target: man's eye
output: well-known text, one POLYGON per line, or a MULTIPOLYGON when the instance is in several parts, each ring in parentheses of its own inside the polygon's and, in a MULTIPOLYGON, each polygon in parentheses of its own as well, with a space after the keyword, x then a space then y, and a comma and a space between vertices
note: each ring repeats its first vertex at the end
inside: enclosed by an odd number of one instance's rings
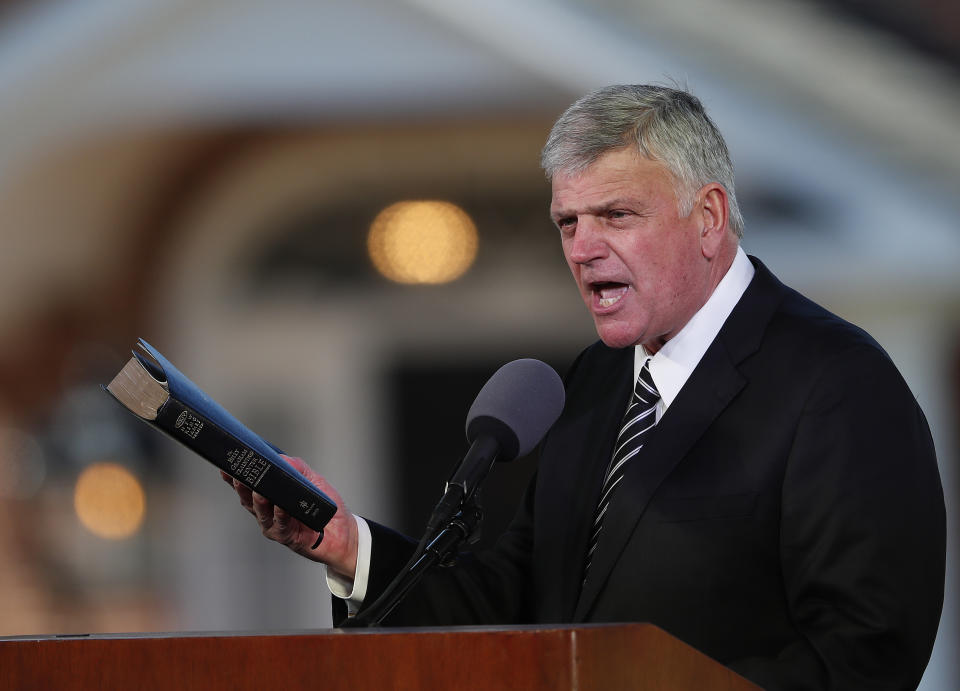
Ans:
POLYGON ((561 230, 569 229, 575 226, 576 222, 576 217, 566 217, 557 220, 556 225, 561 230))
POLYGON ((616 220, 616 219, 620 219, 625 218, 629 215, 628 212, 620 210, 615 210, 608 212, 608 218, 616 220))

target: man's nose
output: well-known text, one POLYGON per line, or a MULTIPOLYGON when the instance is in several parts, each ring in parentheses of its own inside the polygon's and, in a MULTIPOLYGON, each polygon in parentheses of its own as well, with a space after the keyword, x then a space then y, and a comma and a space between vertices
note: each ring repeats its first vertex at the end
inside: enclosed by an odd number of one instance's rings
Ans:
POLYGON ((607 249, 598 221, 590 216, 585 216, 578 219, 575 232, 569 247, 568 255, 571 261, 580 264, 586 263, 604 257, 607 249))

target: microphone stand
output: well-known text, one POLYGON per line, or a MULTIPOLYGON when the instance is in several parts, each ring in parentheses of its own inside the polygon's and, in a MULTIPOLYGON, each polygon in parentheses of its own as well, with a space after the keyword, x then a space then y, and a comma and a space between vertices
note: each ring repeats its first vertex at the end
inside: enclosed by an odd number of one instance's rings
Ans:
POLYGON ((389 615, 402 599, 423 577, 430 568, 436 564, 453 565, 459 545, 465 541, 471 544, 478 540, 482 514, 477 497, 478 490, 498 456, 500 449, 497 439, 488 435, 480 435, 473 442, 462 464, 448 483, 443 496, 434 509, 424 535, 407 564, 375 601, 341 624, 342 628, 376 627, 389 615))
POLYGON ((472 496, 437 535, 430 541, 416 560, 397 577, 376 601, 353 617, 344 621, 340 628, 376 627, 390 614, 405 596, 423 577, 430 568, 436 564, 447 565, 451 564, 461 543, 465 541, 472 543, 479 538, 479 527, 482 520, 482 511, 472 496))

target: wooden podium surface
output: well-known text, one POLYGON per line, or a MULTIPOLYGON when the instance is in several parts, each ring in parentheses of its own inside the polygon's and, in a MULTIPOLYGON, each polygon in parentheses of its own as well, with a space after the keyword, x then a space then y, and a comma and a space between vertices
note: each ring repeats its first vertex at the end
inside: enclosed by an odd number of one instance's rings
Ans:
POLYGON ((629 689, 668 691, 705 690, 735 691, 759 688, 649 623, 580 626, 488 628, 341 630, 264 634, 162 634, 0 638, 0 689, 280 689, 313 688, 325 690, 454 689, 461 691, 497 689, 629 689))

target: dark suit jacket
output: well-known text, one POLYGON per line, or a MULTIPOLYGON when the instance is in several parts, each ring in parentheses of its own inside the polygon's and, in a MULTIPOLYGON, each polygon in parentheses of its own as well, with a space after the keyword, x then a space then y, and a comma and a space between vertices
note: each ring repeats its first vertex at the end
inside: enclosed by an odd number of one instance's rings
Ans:
MULTIPOLYGON (((390 624, 459 624, 645 621, 653 623, 770 689, 912 688, 918 683, 931 652, 942 605, 945 563, 945 508, 933 446, 924 415, 891 360, 871 337, 781 284, 761 263, 755 261, 757 272, 751 284, 614 493, 588 579, 580 586, 588 533, 603 476, 632 383, 633 349, 613 350, 598 342, 583 352, 568 373, 566 410, 542 443, 537 474, 510 528, 491 551, 462 559, 457 567, 434 570, 386 622, 390 624)), ((372 601, 410 554, 410 543, 375 524, 368 603, 372 601)))

